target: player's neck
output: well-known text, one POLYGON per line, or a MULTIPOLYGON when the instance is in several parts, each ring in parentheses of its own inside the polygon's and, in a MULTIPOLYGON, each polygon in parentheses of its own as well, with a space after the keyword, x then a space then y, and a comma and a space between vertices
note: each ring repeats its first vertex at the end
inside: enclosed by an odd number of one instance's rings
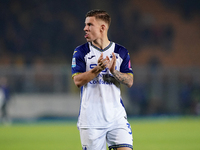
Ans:
POLYGON ((110 42, 107 37, 103 39, 98 39, 94 41, 92 41, 92 44, 97 47, 101 49, 105 49, 110 43, 110 42))

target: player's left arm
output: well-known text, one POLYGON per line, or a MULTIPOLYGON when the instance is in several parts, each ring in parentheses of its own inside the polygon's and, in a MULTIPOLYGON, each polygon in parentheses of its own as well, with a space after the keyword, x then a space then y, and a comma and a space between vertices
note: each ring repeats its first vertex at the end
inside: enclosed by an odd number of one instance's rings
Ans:
POLYGON ((116 57, 114 53, 112 53, 112 57, 113 56, 110 62, 108 56, 107 59, 109 63, 105 66, 110 70, 110 71, 117 81, 128 86, 130 88, 133 84, 133 78, 134 80, 133 75, 134 74, 129 73, 131 74, 127 73, 123 73, 115 69, 116 63, 116 57))
POLYGON ((114 70, 112 73, 112 74, 115 78, 115 79, 121 83, 126 85, 130 88, 133 84, 133 79, 134 79, 132 74, 125 73, 119 72, 121 71, 114 70))

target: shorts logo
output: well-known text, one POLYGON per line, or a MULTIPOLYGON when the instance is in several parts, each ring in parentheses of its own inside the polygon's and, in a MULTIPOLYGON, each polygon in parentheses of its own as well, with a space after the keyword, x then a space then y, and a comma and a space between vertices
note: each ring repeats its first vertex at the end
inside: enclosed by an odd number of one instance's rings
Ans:
POLYGON ((72 68, 76 67, 76 58, 73 58, 72 61, 72 68))
POLYGON ((83 146, 82 149, 83 150, 87 150, 87 146, 83 146))

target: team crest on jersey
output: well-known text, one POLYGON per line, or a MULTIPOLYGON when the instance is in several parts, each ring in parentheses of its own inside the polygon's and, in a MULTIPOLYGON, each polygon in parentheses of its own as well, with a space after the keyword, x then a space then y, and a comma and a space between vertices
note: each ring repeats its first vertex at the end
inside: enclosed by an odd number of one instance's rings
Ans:
POLYGON ((76 67, 76 58, 73 58, 72 61, 72 68, 76 67))

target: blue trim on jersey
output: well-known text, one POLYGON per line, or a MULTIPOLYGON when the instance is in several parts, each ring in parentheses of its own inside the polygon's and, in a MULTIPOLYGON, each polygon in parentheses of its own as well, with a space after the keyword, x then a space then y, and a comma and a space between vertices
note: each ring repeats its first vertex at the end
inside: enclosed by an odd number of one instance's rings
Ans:
POLYGON ((123 101, 120 97, 120 102, 125 109, 124 103, 123 105, 123 101))
POLYGON ((119 55, 123 60, 122 64, 120 66, 120 72, 125 73, 129 73, 133 74, 132 68, 129 67, 130 56, 129 55, 128 50, 124 47, 120 45, 115 43, 115 46, 114 53, 118 53, 119 55))
POLYGON ((115 42, 115 47, 114 52, 119 54, 121 58, 124 58, 126 54, 127 53, 128 53, 127 49, 124 47, 116 43, 115 42))
POLYGON ((71 69, 72 75, 76 74, 77 73, 82 73, 86 71, 86 63, 84 59, 85 55, 90 52, 89 45, 90 44, 86 43, 82 45, 77 47, 74 51, 72 61, 73 64, 71 69))
POLYGON ((118 144, 120 145, 115 145, 109 146, 109 150, 115 149, 114 150, 118 148, 125 147, 127 147, 133 149, 133 146, 129 144, 118 144))

